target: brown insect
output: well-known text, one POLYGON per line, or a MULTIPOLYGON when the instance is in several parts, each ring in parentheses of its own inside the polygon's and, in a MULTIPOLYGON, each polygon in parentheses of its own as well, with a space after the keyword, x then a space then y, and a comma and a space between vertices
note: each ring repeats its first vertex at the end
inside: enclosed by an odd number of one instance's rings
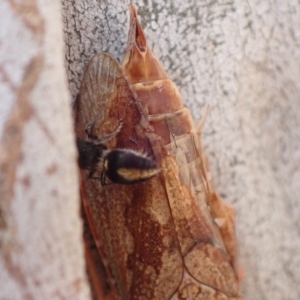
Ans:
MULTIPOLYGON (((234 224, 234 210, 223 202, 215 193, 207 169, 207 162, 203 153, 200 139, 201 131, 195 129, 190 113, 183 105, 179 91, 166 74, 160 63, 148 47, 144 33, 138 20, 135 7, 132 5, 129 37, 127 51, 121 66, 109 54, 101 53, 92 58, 83 77, 76 108, 76 131, 77 137, 90 143, 91 148, 102 143, 101 137, 109 136, 105 146, 105 150, 113 151, 117 149, 130 150, 138 161, 140 152, 146 160, 154 162, 149 173, 143 177, 144 182, 124 185, 120 184, 103 185, 99 180, 92 180, 86 170, 81 170, 81 193, 86 221, 86 228, 90 228, 91 234, 86 231, 85 235, 87 263, 96 299, 155 299, 160 300, 191 299, 240 299, 236 260, 236 244, 234 224), (85 131, 88 124, 88 136, 85 131)), ((131 171, 139 173, 139 167, 129 164, 125 168, 133 182, 139 181, 131 171)), ((93 172, 107 172, 106 165, 99 163, 93 172)), ((103 153, 95 155, 102 157, 103 153)))

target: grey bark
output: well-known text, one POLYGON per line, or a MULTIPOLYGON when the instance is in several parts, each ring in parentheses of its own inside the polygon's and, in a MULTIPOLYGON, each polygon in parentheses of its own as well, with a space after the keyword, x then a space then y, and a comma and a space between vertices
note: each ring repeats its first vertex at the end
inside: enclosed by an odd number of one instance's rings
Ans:
POLYGON ((59 1, 0 1, 0 10, 0 119, 0 300, 38 299, 88 299, 90 295, 89 287, 87 283, 82 242, 82 226, 79 215, 79 189, 70 99, 64 66, 61 9, 59 1))
MULTIPOLYGON (((211 110, 204 131, 204 143, 210 158, 213 176, 217 189, 224 199, 235 207, 237 212, 237 233, 239 242, 240 264, 246 274, 241 288, 246 299, 300 299, 299 277, 300 271, 300 236, 299 223, 300 207, 298 197, 300 190, 300 112, 299 107, 300 89, 299 82, 300 4, 295 1, 247 1, 243 0, 229 1, 136 1, 141 20, 146 32, 150 46, 162 62, 168 73, 178 86, 195 119, 201 119, 204 104, 210 104, 211 110)), ((105 50, 121 60, 124 52, 127 36, 129 15, 128 8, 130 1, 110 1, 64 1, 64 16, 67 68, 71 94, 75 97, 84 68, 93 54, 105 50)))

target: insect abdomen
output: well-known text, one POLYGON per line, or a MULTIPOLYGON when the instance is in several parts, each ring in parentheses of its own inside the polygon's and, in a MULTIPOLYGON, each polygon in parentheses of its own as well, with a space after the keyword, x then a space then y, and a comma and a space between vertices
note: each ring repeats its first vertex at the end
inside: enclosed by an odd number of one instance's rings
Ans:
POLYGON ((107 176, 114 182, 125 184, 137 183, 149 179, 153 176, 157 174, 159 170, 153 160, 149 159, 135 151, 121 149, 117 149, 109 152, 106 156, 104 160, 104 171, 107 176))

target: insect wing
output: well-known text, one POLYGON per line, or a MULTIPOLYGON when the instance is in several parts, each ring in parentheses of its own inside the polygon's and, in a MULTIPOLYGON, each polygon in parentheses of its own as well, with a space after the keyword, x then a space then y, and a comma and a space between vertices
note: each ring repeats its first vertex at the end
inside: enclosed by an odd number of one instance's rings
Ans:
POLYGON ((163 184, 166 192, 166 200, 170 206, 173 224, 175 228, 184 264, 182 280, 172 299, 240 299, 238 290, 239 286, 236 270, 235 235, 234 228, 233 213, 215 194, 210 180, 206 162, 198 135, 202 132, 196 130, 189 112, 183 106, 181 97, 175 85, 166 75, 161 65, 149 48, 142 28, 137 18, 136 8, 132 5, 131 12, 131 24, 127 52, 122 64, 125 73, 128 77, 139 98, 148 107, 150 124, 154 134, 159 137, 164 147, 156 147, 156 139, 148 135, 156 156, 161 157, 163 184), (184 298, 183 294, 190 295, 184 298))
MULTIPOLYGON (((122 76, 122 72, 119 67, 117 61, 108 54, 101 53, 94 56, 89 63, 83 77, 81 84, 80 91, 75 104, 76 115, 75 128, 77 137, 84 139, 86 139, 85 127, 89 124, 93 124, 93 122, 104 122, 107 120, 108 104, 111 97, 116 88, 116 82, 119 77, 122 76)), ((92 132, 96 135, 102 136, 102 132, 92 132)))
MULTIPOLYGON (((110 288, 106 290, 112 299, 169 299, 180 284, 183 273, 183 266, 177 238, 169 206, 166 200, 166 193, 162 183, 163 179, 158 176, 144 183, 129 186, 121 185, 110 185, 103 187, 96 181, 88 179, 85 171, 81 171, 82 179, 82 186, 81 193, 86 216, 98 251, 106 271, 110 288)), ((94 121, 93 134, 102 136, 113 132, 121 119, 123 123, 122 131, 110 143, 110 148, 126 148, 151 153, 150 143, 147 137, 147 116, 123 73, 120 67, 112 57, 106 54, 98 54, 90 62, 84 76, 77 105, 76 128, 77 135, 83 134, 86 124, 94 121), (104 60, 106 65, 112 67, 113 71, 103 68, 104 60), (101 86, 105 88, 103 96, 101 86), (100 87, 96 83, 100 83, 100 87)))
POLYGON ((86 173, 82 172, 82 187, 81 192, 86 215, 105 271, 99 270, 101 284, 106 276, 108 287, 97 294, 106 299, 155 299, 159 300, 192 299, 236 299, 240 299, 236 269, 236 245, 234 229, 234 213, 216 196, 208 171, 208 166, 201 147, 200 131, 195 130, 193 121, 187 109, 183 107, 181 96, 175 85, 167 76, 160 63, 149 49, 134 6, 131 7, 131 21, 128 48, 121 67, 112 57, 106 54, 98 54, 92 59, 84 76, 77 106, 77 116, 76 131, 78 136, 83 138, 86 125, 92 123, 91 134, 100 137, 114 132, 122 120, 123 126, 119 134, 108 142, 109 148, 127 148, 153 155, 161 166, 162 172, 147 182, 128 186, 122 185, 110 185, 103 187, 96 181, 87 179, 86 173))

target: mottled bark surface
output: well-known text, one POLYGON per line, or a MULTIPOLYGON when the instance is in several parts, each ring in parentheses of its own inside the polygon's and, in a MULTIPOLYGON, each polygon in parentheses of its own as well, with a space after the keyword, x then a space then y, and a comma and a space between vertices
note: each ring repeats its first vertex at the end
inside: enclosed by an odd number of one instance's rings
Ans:
POLYGON ((63 41, 61 15, 59 1, 44 1, 1 1, 0 6, 0 134, 0 299, 20 300, 25 299, 88 299, 90 294, 86 279, 83 249, 81 242, 82 227, 79 215, 78 177, 76 163, 76 157, 71 110, 63 57, 63 41))
MULTIPOLYGON (((237 209, 237 227, 240 255, 240 263, 246 275, 242 289, 246 299, 299 299, 300 289, 297 283, 300 272, 300 241, 298 220, 300 213, 299 197, 300 183, 300 135, 299 131, 300 115, 299 105, 300 91, 299 82, 300 4, 293 1, 284 2, 268 1, 247 1, 239 0, 226 2, 192 1, 140 1, 136 2, 150 45, 165 67, 169 75, 178 85, 186 104, 190 108, 195 119, 201 119, 204 104, 210 104, 211 109, 204 131, 204 144, 209 155, 214 179, 219 193, 237 209)), ((106 51, 121 60, 124 52, 127 35, 129 15, 128 9, 129 1, 64 1, 64 14, 67 69, 71 93, 75 98, 84 67, 95 52, 106 51)))

